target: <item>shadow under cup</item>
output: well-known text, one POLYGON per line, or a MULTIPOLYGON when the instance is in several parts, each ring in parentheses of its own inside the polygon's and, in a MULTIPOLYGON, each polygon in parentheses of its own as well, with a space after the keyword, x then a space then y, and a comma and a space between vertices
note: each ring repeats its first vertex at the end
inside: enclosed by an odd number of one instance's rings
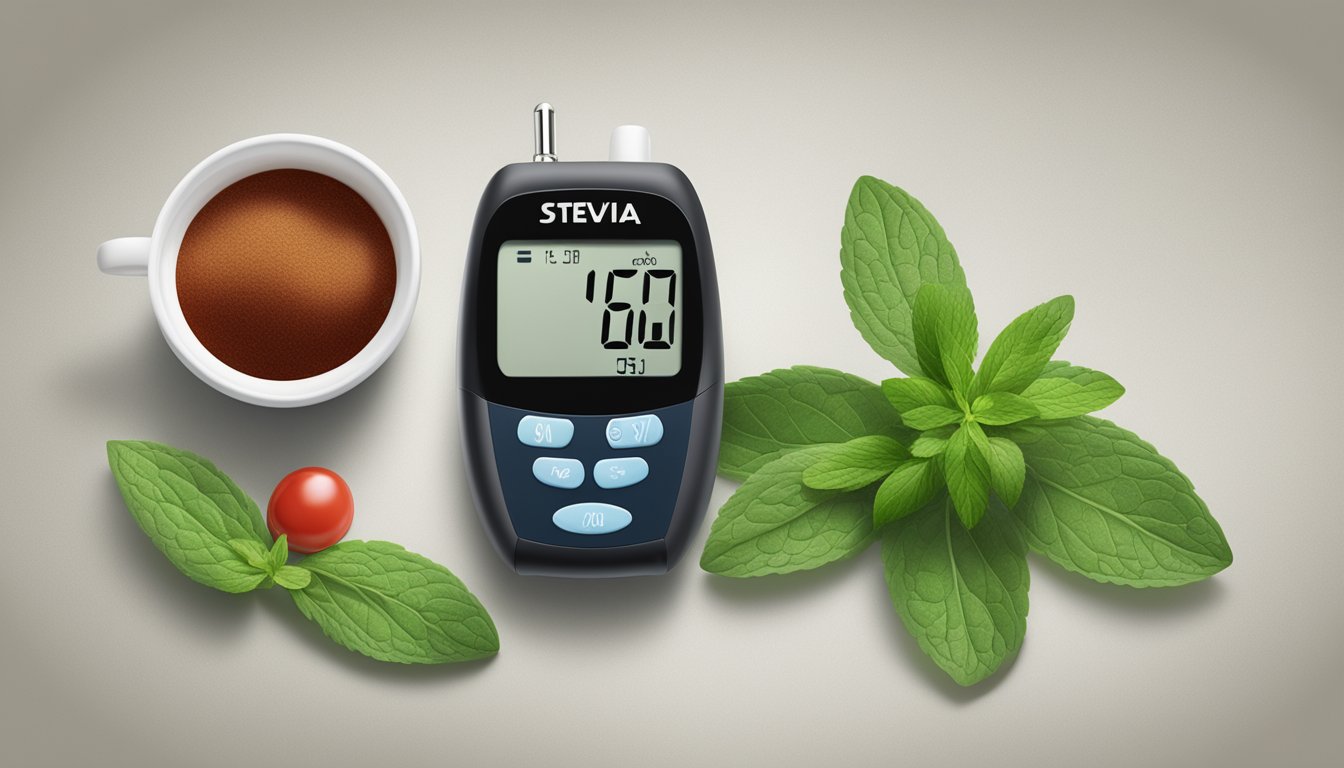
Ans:
POLYGON ((274 407, 295 407, 321 402, 346 392, 367 378, 387 359, 403 337, 411 319, 418 293, 420 265, 417 234, 408 206, 389 177, 364 156, 347 147, 325 139, 292 133, 251 138, 220 150, 195 167, 174 189, 158 218, 150 244, 148 266, 151 300, 158 323, 173 352, 194 374, 218 390, 245 402, 274 407), (358 194, 376 214, 390 240, 395 266, 395 281, 391 305, 371 339, 352 356, 328 370, 304 378, 276 379, 249 375, 225 363, 193 333, 185 315, 178 291, 178 258, 185 236, 198 214, 223 191, 238 182, 258 174, 282 170, 308 171, 336 180, 358 194))

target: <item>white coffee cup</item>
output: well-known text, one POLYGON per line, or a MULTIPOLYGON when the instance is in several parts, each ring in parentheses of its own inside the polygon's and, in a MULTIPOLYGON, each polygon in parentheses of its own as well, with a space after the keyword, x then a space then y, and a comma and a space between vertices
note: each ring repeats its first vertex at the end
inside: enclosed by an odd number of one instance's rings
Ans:
POLYGON ((151 237, 121 237, 103 243, 97 250, 97 265, 106 274, 148 276, 151 302, 157 322, 171 349, 185 366, 213 388, 242 401, 270 407, 297 407, 325 401, 348 391, 368 377, 390 356, 405 334, 412 317, 419 290, 420 274, 419 242, 412 215, 402 195, 388 175, 361 153, 334 141, 302 134, 270 134, 243 140, 213 153, 189 172, 170 194, 158 217, 151 237), (362 350, 336 368, 308 378, 287 381, 263 379, 240 372, 217 359, 192 333, 179 302, 176 283, 176 267, 179 249, 188 226, 203 206, 229 185, 254 174, 275 169, 311 170, 342 182, 361 195, 377 214, 391 239, 396 265, 395 290, 391 307, 380 328, 362 350))

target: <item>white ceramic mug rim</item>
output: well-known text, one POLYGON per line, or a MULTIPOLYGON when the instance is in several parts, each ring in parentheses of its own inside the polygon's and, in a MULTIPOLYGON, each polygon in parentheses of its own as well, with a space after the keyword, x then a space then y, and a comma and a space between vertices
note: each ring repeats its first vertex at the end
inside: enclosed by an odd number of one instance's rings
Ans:
POLYGON ((152 308, 163 335, 176 356, 194 374, 219 391, 245 402, 272 407, 295 407, 318 403, 342 394, 362 382, 386 361, 406 334, 418 295, 420 266, 418 237, 409 207, 391 178, 367 157, 347 146, 321 137, 292 133, 275 133, 249 138, 222 148, 200 162, 178 183, 160 211, 151 237, 147 271, 152 308), (194 217, 202 205, 229 184, 266 169, 299 168, 318 171, 356 189, 376 211, 393 242, 397 271, 396 289, 390 310, 373 338, 360 352, 336 368, 308 378, 285 381, 258 378, 232 368, 215 357, 190 330, 177 299, 175 266, 181 239, 181 216, 194 217), (214 180, 213 189, 188 212, 183 208, 219 168, 250 154, 287 147, 318 155, 333 164, 309 169, 304 161, 286 162, 282 152, 274 163, 214 180))

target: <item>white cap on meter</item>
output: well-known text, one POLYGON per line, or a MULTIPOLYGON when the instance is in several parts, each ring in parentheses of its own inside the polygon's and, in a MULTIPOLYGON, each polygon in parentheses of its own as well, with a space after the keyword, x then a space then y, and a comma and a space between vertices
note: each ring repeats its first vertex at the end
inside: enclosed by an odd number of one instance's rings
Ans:
POLYGON ((621 125, 612 130, 609 154, 609 161, 632 162, 651 162, 651 142, 650 135, 647 129, 639 125, 621 125))

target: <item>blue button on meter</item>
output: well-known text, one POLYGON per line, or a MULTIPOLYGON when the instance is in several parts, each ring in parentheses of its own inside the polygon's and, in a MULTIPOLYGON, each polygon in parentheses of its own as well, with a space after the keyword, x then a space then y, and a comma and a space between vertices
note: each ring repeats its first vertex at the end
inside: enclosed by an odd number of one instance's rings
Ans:
POLYGON ((574 432, 574 424, 568 419, 527 415, 518 422, 517 435, 520 442, 529 446, 553 448, 564 448, 570 443, 574 432))
POLYGON ((593 470, 594 481, 602 489, 615 489, 628 487, 639 483, 648 476, 649 469, 648 464, 643 458, 635 457, 600 460, 596 463, 593 470))
POLYGON ((654 414, 611 419, 606 426, 606 438, 609 446, 614 449, 622 449, 653 446, 663 439, 664 429, 661 419, 654 414))
POLYGON ((632 515, 625 509, 611 504, 588 502, 569 505, 557 510, 552 517, 553 523, 560 528, 571 533, 590 535, 614 533, 627 527, 632 521, 632 515))
POLYGON ((582 484, 585 477, 585 471, 582 462, 575 459, 548 457, 539 457, 534 461, 532 469, 534 477, 543 484, 558 488, 569 489, 577 488, 582 484))

